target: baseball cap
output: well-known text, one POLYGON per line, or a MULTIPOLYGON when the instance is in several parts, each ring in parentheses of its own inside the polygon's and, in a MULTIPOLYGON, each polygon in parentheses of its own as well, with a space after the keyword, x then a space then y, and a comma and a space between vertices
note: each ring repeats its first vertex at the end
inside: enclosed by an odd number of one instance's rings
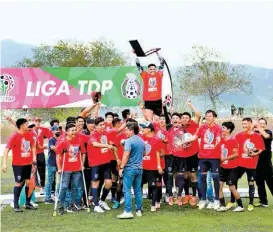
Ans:
POLYGON ((60 126, 56 125, 51 127, 51 131, 55 131, 60 129, 60 126))
POLYGON ((35 125, 34 123, 30 123, 28 126, 28 128, 32 128, 36 126, 35 125))
POLYGON ((154 130, 154 127, 152 123, 148 121, 146 122, 138 124, 144 129, 145 128, 151 128, 149 129, 154 130))
POLYGON ((34 123, 36 121, 41 121, 41 118, 37 117, 34 117, 33 119, 34 123))

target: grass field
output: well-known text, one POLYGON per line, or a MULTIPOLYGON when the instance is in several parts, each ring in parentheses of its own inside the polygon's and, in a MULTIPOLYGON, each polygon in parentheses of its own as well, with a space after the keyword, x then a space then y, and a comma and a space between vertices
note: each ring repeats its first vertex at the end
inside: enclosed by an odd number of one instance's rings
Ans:
MULTIPOLYGON (((153 213, 149 212, 150 200, 144 200, 144 213, 142 218, 136 218, 132 220, 119 220, 115 217, 122 212, 123 208, 116 210, 112 210, 102 215, 99 215, 92 212, 89 214, 85 211, 72 214, 66 214, 62 216, 52 217, 53 210, 53 206, 40 203, 38 211, 26 211, 20 214, 15 214, 11 207, 7 206, 1 213, 1 228, 3 232, 12 231, 17 232, 25 231, 29 232, 33 231, 37 232, 41 231, 60 232, 88 231, 101 232, 105 231, 110 232, 122 231, 131 232, 154 231, 158 232, 194 231, 194 232, 203 231, 217 232, 222 231, 224 232, 231 231, 261 232, 272 231, 273 225, 273 199, 271 195, 269 198, 269 208, 257 208, 252 212, 235 213, 231 212, 219 213, 207 209, 200 211, 187 206, 179 208, 178 206, 171 207, 163 203, 160 211, 153 213)), ((13 177, 11 166, 9 166, 8 173, 2 176, 1 181, 1 187, 2 193, 12 193, 13 177)), ((246 187, 246 181, 241 181, 240 187, 246 187)), ((248 200, 244 198, 244 205, 247 206, 248 200)))

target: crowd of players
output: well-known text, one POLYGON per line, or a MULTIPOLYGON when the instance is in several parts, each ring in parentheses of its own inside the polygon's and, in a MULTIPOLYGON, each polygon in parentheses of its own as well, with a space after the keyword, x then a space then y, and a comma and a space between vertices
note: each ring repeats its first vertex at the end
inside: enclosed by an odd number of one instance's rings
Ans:
MULTIPOLYGON (((257 185, 260 201, 256 206, 268 206, 265 185, 265 181, 273 195, 273 178, 271 158, 271 152, 272 132, 267 129, 267 121, 263 117, 253 124, 251 117, 242 119, 242 131, 233 136, 235 126, 233 122, 227 121, 219 125, 215 121, 218 115, 212 110, 208 110, 201 121, 201 115, 189 100, 188 104, 194 113, 194 119, 189 112, 169 114, 164 106, 164 112, 154 121, 143 112, 146 121, 138 124, 140 129, 138 136, 145 142, 145 150, 142 163, 143 171, 142 186, 148 183, 148 196, 151 200, 151 212, 158 211, 164 199, 171 206, 175 204, 181 206, 189 204, 200 209, 209 208, 218 211, 225 211, 232 208, 234 212, 240 212, 245 210, 237 188, 238 182, 246 172, 249 188, 249 198, 248 211, 254 211, 255 180, 257 185), (223 192, 223 187, 226 182, 231 192, 231 200, 226 204, 223 192), (212 199, 207 199, 211 193, 211 180, 213 180, 214 195, 212 199), (166 198, 162 197, 162 188, 166 188, 166 198), (184 198, 181 197, 184 190, 184 198)), ((59 214, 70 213, 93 207, 95 212, 102 213, 110 209, 109 203, 106 202, 107 196, 111 194, 112 209, 119 208, 123 198, 122 183, 122 169, 121 165, 124 152, 124 142, 127 138, 130 131, 129 123, 138 123, 137 115, 132 113, 127 109, 122 112, 122 119, 116 114, 112 112, 106 112, 105 118, 99 117, 100 103, 95 104, 82 110, 77 118, 72 116, 67 118, 64 131, 56 118, 50 122, 51 128, 41 127, 41 119, 37 117, 30 121, 22 117, 15 122, 9 119, 19 130, 9 138, 3 159, 2 172, 7 172, 8 153, 12 149, 12 166, 15 180, 14 191, 14 212, 22 212, 18 201, 22 189, 25 184, 26 200, 25 209, 33 210, 37 208, 31 203, 29 193, 29 181, 32 172, 38 173, 40 193, 45 195, 45 204, 55 204, 51 192, 55 189, 55 177, 61 175, 59 197, 59 214), (44 148, 48 148, 47 162, 44 152, 44 148), (48 144, 44 145, 44 138, 48 138, 48 144)), ((145 106, 140 106, 143 111, 145 106)))

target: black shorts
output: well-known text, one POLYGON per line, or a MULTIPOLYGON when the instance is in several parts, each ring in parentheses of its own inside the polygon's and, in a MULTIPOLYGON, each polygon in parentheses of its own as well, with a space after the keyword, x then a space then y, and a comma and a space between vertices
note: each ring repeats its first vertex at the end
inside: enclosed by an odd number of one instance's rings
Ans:
POLYGON ((156 182, 161 182, 162 177, 157 170, 143 170, 142 183, 142 185, 146 184, 147 182, 149 187, 153 187, 156 186, 156 182))
POLYGON ((186 172, 186 159, 182 157, 180 157, 174 156, 175 170, 175 172, 182 173, 186 172))
POLYGON ((200 171, 200 173, 207 172, 207 171, 211 171, 213 173, 219 173, 220 163, 220 159, 199 159, 198 167, 198 171, 200 171))
POLYGON ((117 165, 117 161, 115 160, 111 160, 110 162, 110 166, 111 172, 113 175, 118 176, 117 165))
POLYGON ((160 116, 162 113, 162 100, 160 99, 161 100, 149 101, 145 101, 144 108, 145 106, 145 110, 146 109, 152 110, 155 115, 160 116))
POLYGON ((222 167, 220 167, 219 172, 219 177, 221 182, 226 182, 227 185, 232 186, 230 185, 235 185, 237 183, 238 177, 238 169, 236 168, 227 169, 222 167))
POLYGON ((195 173, 197 171, 198 167, 198 160, 199 162, 198 156, 196 153, 195 155, 188 157, 185 158, 186 164, 186 171, 193 173, 195 173))
POLYGON ((14 174, 15 181, 16 183, 20 183, 26 180, 30 179, 32 167, 32 165, 19 166, 17 165, 12 165, 14 174))
POLYGON ((108 164, 97 165, 99 166, 93 166, 91 169, 91 180, 94 181, 101 181, 102 179, 106 180, 104 179, 112 179, 111 176, 111 174, 110 163, 106 163, 108 164))
POLYGON ((256 169, 251 169, 243 167, 238 167, 238 179, 240 179, 243 175, 245 173, 247 174, 247 178, 248 182, 252 182, 256 180, 256 169))
POLYGON ((165 162, 165 173, 174 173, 175 170, 174 169, 175 165, 174 167, 174 156, 172 155, 166 155, 164 156, 165 162))

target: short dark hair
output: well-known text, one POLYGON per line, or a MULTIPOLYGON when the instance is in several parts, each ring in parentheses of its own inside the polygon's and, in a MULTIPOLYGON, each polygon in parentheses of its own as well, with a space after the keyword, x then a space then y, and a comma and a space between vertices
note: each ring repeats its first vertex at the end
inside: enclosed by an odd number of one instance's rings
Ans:
POLYGON ((115 118, 119 118, 119 115, 117 113, 113 113, 113 117, 115 118))
POLYGON ((70 129, 74 127, 75 127, 77 126, 73 123, 68 123, 65 128, 66 133, 69 129, 70 129))
POLYGON ((259 118, 259 120, 257 121, 264 120, 265 122, 267 126, 267 120, 264 118, 259 118))
POLYGON ((230 134, 234 131, 235 127, 234 123, 230 121, 226 121, 228 122, 223 122, 222 125, 223 126, 230 130, 230 134))
POLYGON ((105 113, 105 118, 110 115, 114 118, 114 113, 110 112, 106 112, 108 113, 105 113))
POLYGON ((205 114, 206 115, 210 113, 212 113, 215 118, 217 118, 218 115, 217 114, 214 110, 207 110, 205 114))
POLYGON ((242 121, 246 121, 252 123, 252 119, 248 117, 244 118, 243 117, 242 121))
POLYGON ((134 122, 128 122, 126 125, 126 126, 128 129, 129 130, 134 131, 134 133, 136 136, 139 132, 139 128, 138 123, 134 122))
POLYGON ((117 118, 114 118, 112 122, 113 127, 115 127, 117 123, 121 122, 121 119, 117 118))
POLYGON ((126 116, 130 114, 130 109, 126 109, 122 111, 122 118, 125 119, 128 117, 126 116))
POLYGON ((21 126, 27 122, 28 122, 27 119, 23 118, 19 118, 16 122, 16 125, 19 130, 21 126))
POLYGON ((181 116, 178 112, 174 112, 171 116, 171 117, 175 116, 179 116, 177 117, 181 118, 181 116))
POLYGON ((76 122, 76 118, 71 116, 69 116, 68 118, 67 116, 66 122, 67 124, 71 123, 75 123, 76 122))
POLYGON ((165 116, 166 115, 162 114, 159 116, 160 118, 163 117, 165 118, 165 116))
POLYGON ((190 120, 191 118, 191 114, 188 112, 183 112, 181 115, 181 117, 185 115, 188 116, 189 116, 190 120))
POLYGON ((80 116, 77 116, 76 119, 77 122, 79 119, 83 119, 85 121, 84 117, 80 116))
POLYGON ((97 117, 99 118, 96 118, 94 123, 96 126, 100 123, 105 121, 104 120, 102 117, 97 117))
POLYGON ((54 123, 58 123, 59 125, 59 120, 57 119, 52 119, 50 122, 50 124, 51 128, 54 124, 54 123))
POLYGON ((133 122, 137 123, 138 125, 138 123, 135 119, 129 118, 126 120, 126 123, 133 122))
POLYGON ((156 67, 156 65, 152 63, 148 65, 148 68, 153 67, 157 68, 156 67))

